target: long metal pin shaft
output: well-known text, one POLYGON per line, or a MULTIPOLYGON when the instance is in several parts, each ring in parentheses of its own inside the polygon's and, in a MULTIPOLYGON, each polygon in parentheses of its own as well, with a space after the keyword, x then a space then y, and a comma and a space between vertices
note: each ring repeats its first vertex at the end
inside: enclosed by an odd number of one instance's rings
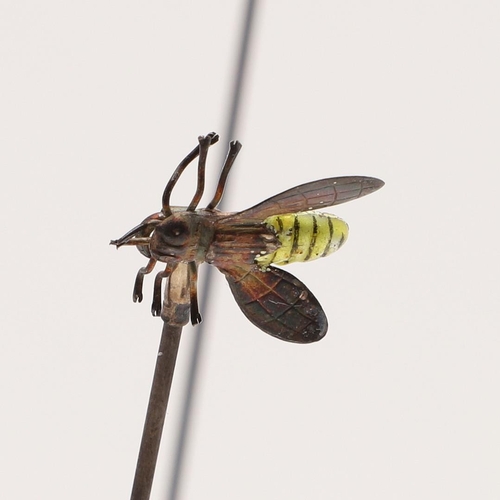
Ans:
POLYGON ((144 427, 131 496, 131 500, 149 500, 166 412, 182 330, 182 326, 173 326, 165 322, 163 327, 156 365, 144 427))
MULTIPOLYGON (((177 500, 179 493, 190 424, 194 396, 196 389, 199 366, 204 344, 205 330, 205 323, 201 323, 195 331, 195 337, 191 355, 186 391, 183 408, 181 422, 176 445, 175 458, 168 495, 168 500, 177 500)), ((228 140, 233 140, 235 135, 241 102, 247 65, 250 42, 255 15, 257 0, 247 0, 242 33, 231 99, 226 133, 224 137, 228 140)), ((206 278, 201 296, 203 313, 211 308, 207 306, 210 298, 210 277, 213 273, 214 269, 208 268, 205 275, 206 278)))

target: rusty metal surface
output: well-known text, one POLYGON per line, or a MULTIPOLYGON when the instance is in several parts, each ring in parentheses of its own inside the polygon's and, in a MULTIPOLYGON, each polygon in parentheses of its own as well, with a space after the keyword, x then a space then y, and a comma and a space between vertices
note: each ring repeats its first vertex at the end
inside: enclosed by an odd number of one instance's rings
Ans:
POLYGON ((131 496, 131 500, 148 500, 150 496, 161 438, 166 412, 182 330, 182 326, 175 326, 164 323, 153 380, 139 453, 131 496))

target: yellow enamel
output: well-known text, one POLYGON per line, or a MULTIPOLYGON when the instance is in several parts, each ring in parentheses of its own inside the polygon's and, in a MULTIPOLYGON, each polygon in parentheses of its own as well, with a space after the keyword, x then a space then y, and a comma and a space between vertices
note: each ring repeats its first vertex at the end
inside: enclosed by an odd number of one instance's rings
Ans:
POLYGON ((265 268, 271 264, 284 265, 289 263, 313 260, 330 254, 340 248, 346 240, 348 235, 348 226, 343 220, 333 215, 314 212, 301 212, 303 213, 279 215, 269 217, 263 221, 276 235, 282 246, 273 253, 263 255, 254 259, 258 265, 265 268))

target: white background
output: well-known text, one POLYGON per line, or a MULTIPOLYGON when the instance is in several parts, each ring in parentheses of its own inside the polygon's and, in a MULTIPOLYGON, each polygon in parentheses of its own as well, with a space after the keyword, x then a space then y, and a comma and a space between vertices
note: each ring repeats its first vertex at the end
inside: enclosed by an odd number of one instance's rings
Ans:
MULTIPOLYGON (((221 274, 214 275, 213 308, 205 313, 208 335, 181 499, 443 499, 500 499, 500 357, 499 173, 500 6, 495 1, 276 1, 261 2, 257 17, 239 138, 243 145, 225 202, 226 210, 241 210, 294 185, 325 177, 354 174, 377 176, 387 181, 382 191, 333 210, 350 224, 350 239, 337 255, 308 264, 288 267, 317 295, 329 318, 330 332, 320 343, 304 346, 283 343, 257 330, 240 313, 221 274)), ((130 300, 135 273, 145 259, 131 247, 115 251, 108 243, 160 208, 162 190, 173 169, 204 132, 224 130, 244 2, 6 1, 0 3, 0 211, 2 234, 0 304, 0 497, 7 499, 123 499, 129 497, 162 322, 149 314, 153 278, 145 279, 145 301, 139 305, 130 300)), ((152 499, 165 499, 193 329, 184 331, 152 499)), ((176 188, 173 203, 185 204, 192 198, 194 168, 176 188)), ((215 178, 228 141, 224 136, 209 156, 208 174, 215 178)))

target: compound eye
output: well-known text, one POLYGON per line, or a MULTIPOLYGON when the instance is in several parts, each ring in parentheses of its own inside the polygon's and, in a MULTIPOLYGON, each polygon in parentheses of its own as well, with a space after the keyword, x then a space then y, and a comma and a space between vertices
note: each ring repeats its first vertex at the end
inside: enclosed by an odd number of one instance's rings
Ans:
POLYGON ((172 221, 168 221, 165 223, 158 226, 155 231, 160 238, 161 242, 166 245, 175 246, 182 246, 189 240, 190 234, 188 226, 186 222, 181 220, 174 220, 172 221))

